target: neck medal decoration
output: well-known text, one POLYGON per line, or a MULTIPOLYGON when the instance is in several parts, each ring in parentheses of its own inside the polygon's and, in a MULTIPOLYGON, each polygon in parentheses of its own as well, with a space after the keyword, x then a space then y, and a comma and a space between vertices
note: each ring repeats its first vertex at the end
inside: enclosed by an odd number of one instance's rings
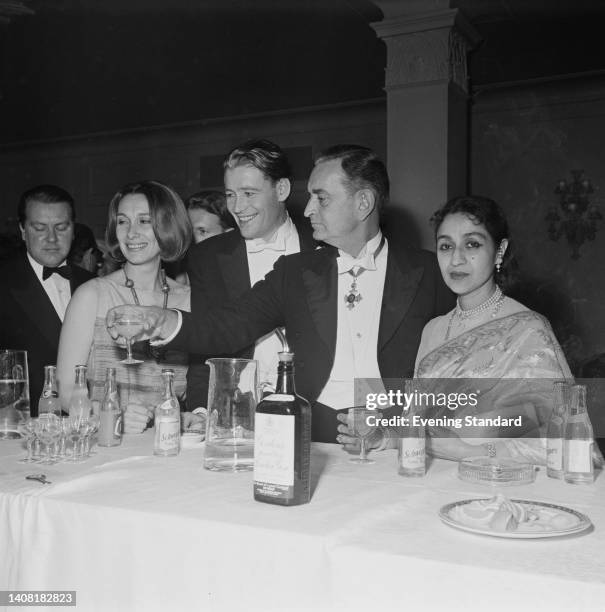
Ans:
MULTIPOLYGON (((344 295, 344 300, 349 310, 352 310, 363 298, 357 287, 357 278, 367 269, 360 266, 356 273, 352 269, 347 272, 354 278, 348 293, 344 295)), ((378 247, 374 253, 374 260, 375 262, 384 245, 385 241, 384 235, 382 238, 378 247)))
POLYGON ((353 276, 353 280, 349 291, 344 297, 348 309, 353 309, 357 303, 358 303, 363 299, 360 293, 357 288, 357 278, 366 268, 361 268, 355 273, 351 270, 348 272, 353 276))

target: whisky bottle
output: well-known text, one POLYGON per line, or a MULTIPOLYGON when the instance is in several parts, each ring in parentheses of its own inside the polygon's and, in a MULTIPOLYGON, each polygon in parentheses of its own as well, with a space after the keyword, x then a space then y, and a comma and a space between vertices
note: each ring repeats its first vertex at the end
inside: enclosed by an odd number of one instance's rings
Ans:
POLYGON ((254 500, 286 506, 302 504, 310 502, 310 456, 311 434, 311 409, 307 400, 296 394, 294 379, 294 353, 285 351, 279 353, 278 371, 276 392, 267 396, 257 405, 255 415, 254 484, 254 500))

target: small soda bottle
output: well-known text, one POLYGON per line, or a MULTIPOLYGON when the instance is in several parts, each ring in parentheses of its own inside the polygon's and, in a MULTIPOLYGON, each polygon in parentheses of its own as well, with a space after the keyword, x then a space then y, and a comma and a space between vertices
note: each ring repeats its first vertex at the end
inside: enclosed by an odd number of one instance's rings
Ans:
POLYGON ((592 456, 593 438, 593 432, 586 408, 586 387, 582 385, 572 385, 571 390, 571 400, 570 411, 567 417, 565 428, 564 449, 564 478, 566 482, 574 484, 585 484, 593 482, 594 476, 592 456))
POLYGON ((155 408, 155 419, 154 454, 160 456, 175 456, 179 454, 180 450, 180 406, 173 389, 174 370, 170 369, 163 369, 162 374, 164 389, 161 403, 155 408))
POLYGON ((100 419, 97 442, 98 446, 109 447, 120 445, 122 440, 122 412, 120 408, 118 390, 116 380, 116 369, 112 367, 106 369, 106 377, 103 400, 101 404, 99 415, 100 419))
POLYGON ((569 403, 569 385, 563 381, 558 381, 554 383, 554 401, 553 410, 547 428, 547 475, 552 478, 562 479, 564 474, 563 455, 563 444, 565 425, 565 417, 569 403))
POLYGON ((53 365, 46 365, 44 368, 44 383, 41 395, 38 404, 38 414, 41 415, 46 413, 50 413, 59 416, 61 415, 61 407, 57 388, 56 373, 56 367, 53 365))
MULTIPOLYGON (((420 407, 411 402, 409 409, 407 411, 403 411, 402 418, 407 425, 402 428, 402 435, 398 441, 398 474, 407 477, 423 477, 426 473, 426 450, 425 427, 418 420, 423 417, 423 412, 420 407)), ((405 386, 406 394, 409 398, 412 394, 412 386, 410 380, 406 380, 405 386)))
POLYGON ((88 391, 86 379, 87 371, 87 365, 75 365, 75 384, 71 396, 69 404, 69 417, 79 417, 87 420, 90 415, 91 411, 91 402, 88 395, 88 391))
POLYGON ((310 502, 310 456, 311 434, 311 409, 307 400, 296 394, 294 378, 294 353, 287 351, 279 352, 278 372, 276 392, 266 397, 257 405, 255 415, 254 482, 253 488, 255 500, 268 503, 289 506, 310 502))

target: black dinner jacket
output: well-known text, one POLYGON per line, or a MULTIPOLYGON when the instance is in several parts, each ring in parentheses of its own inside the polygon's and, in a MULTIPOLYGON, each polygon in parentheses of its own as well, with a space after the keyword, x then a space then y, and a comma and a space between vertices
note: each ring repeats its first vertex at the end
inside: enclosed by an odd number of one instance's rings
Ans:
MULTIPOLYGON (((249 269, 245 242, 238 229, 212 237, 191 247, 187 257, 187 271, 191 287, 191 313, 201 313, 214 307, 219 307, 237 299, 250 289, 249 269)), ((252 358, 256 338, 232 352, 226 351, 191 354, 187 376, 187 406, 190 411, 198 406, 207 406, 209 369, 204 362, 209 357, 227 356, 231 357, 252 358)), ((293 219, 299 238, 301 252, 313 250, 316 246, 308 220, 303 219, 299 222, 293 219)))
MULTIPOLYGON (((61 326, 61 321, 42 285, 36 275, 25 252, 0 264, 0 277, 4 286, 3 294, 0 303, 0 349, 28 350, 29 387, 32 416, 37 416, 37 406, 44 382, 43 366, 56 363, 61 326)), ((94 277, 92 273, 73 265, 73 277, 70 281, 72 295, 79 285, 94 277)))
MULTIPOLYGON (((337 323, 337 300, 345 298, 337 294, 337 248, 325 247, 320 249, 281 257, 272 271, 249 291, 222 308, 214 308, 183 314, 183 326, 170 346, 178 349, 206 353, 235 353, 277 326, 285 326, 288 341, 295 354, 295 376, 297 391, 311 402, 315 401, 329 378, 335 355, 337 323)), ((377 345, 378 365, 383 378, 411 377, 423 327, 429 320, 450 310, 454 302, 453 294, 444 286, 434 253, 409 249, 390 238, 377 345)))

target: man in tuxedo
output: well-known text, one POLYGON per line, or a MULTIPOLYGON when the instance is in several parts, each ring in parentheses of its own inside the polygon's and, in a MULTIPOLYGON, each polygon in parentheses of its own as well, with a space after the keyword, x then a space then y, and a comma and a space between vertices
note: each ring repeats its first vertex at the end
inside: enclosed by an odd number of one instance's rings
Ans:
MULTIPOLYGON (((227 206, 239 229, 214 236, 192 247, 189 252, 187 270, 191 286, 191 311, 198 313, 240 297, 267 274, 280 256, 314 249, 315 245, 308 223, 297 224, 289 216, 286 205, 291 189, 291 168, 285 152, 276 144, 263 139, 247 141, 229 152, 223 163, 225 191, 227 206)), ((282 347, 274 331, 270 332, 231 356, 257 359, 259 363, 259 381, 269 388, 275 382, 278 352, 282 347)), ((209 371, 202 354, 191 357, 188 373, 187 402, 189 409, 207 405, 209 371)))
POLYGON ((188 313, 145 307, 147 336, 182 350, 233 352, 278 326, 284 326, 295 360, 297 391, 311 402, 313 413, 312 437, 316 441, 335 442, 337 437, 338 414, 355 405, 354 382, 356 378, 403 378, 412 376, 422 329, 428 320, 448 311, 455 300, 442 281, 434 254, 409 248, 394 237, 387 238, 381 231, 379 223, 380 212, 388 200, 389 180, 384 164, 371 149, 354 145, 339 145, 326 150, 317 159, 308 183, 309 199, 304 215, 311 221, 314 239, 329 245, 320 249, 280 258, 271 272, 243 296, 224 307, 188 313))
POLYGON ((77 286, 94 276, 80 267, 67 265, 66 260, 73 241, 75 212, 73 197, 59 186, 41 185, 27 191, 22 195, 18 207, 18 219, 25 250, 4 262, 0 268, 0 276, 4 285, 3 297, 0 303, 0 347, 27 350, 28 356, 30 401, 32 417, 37 415, 38 403, 44 380, 43 365, 55 364, 62 321, 72 293, 77 286))

